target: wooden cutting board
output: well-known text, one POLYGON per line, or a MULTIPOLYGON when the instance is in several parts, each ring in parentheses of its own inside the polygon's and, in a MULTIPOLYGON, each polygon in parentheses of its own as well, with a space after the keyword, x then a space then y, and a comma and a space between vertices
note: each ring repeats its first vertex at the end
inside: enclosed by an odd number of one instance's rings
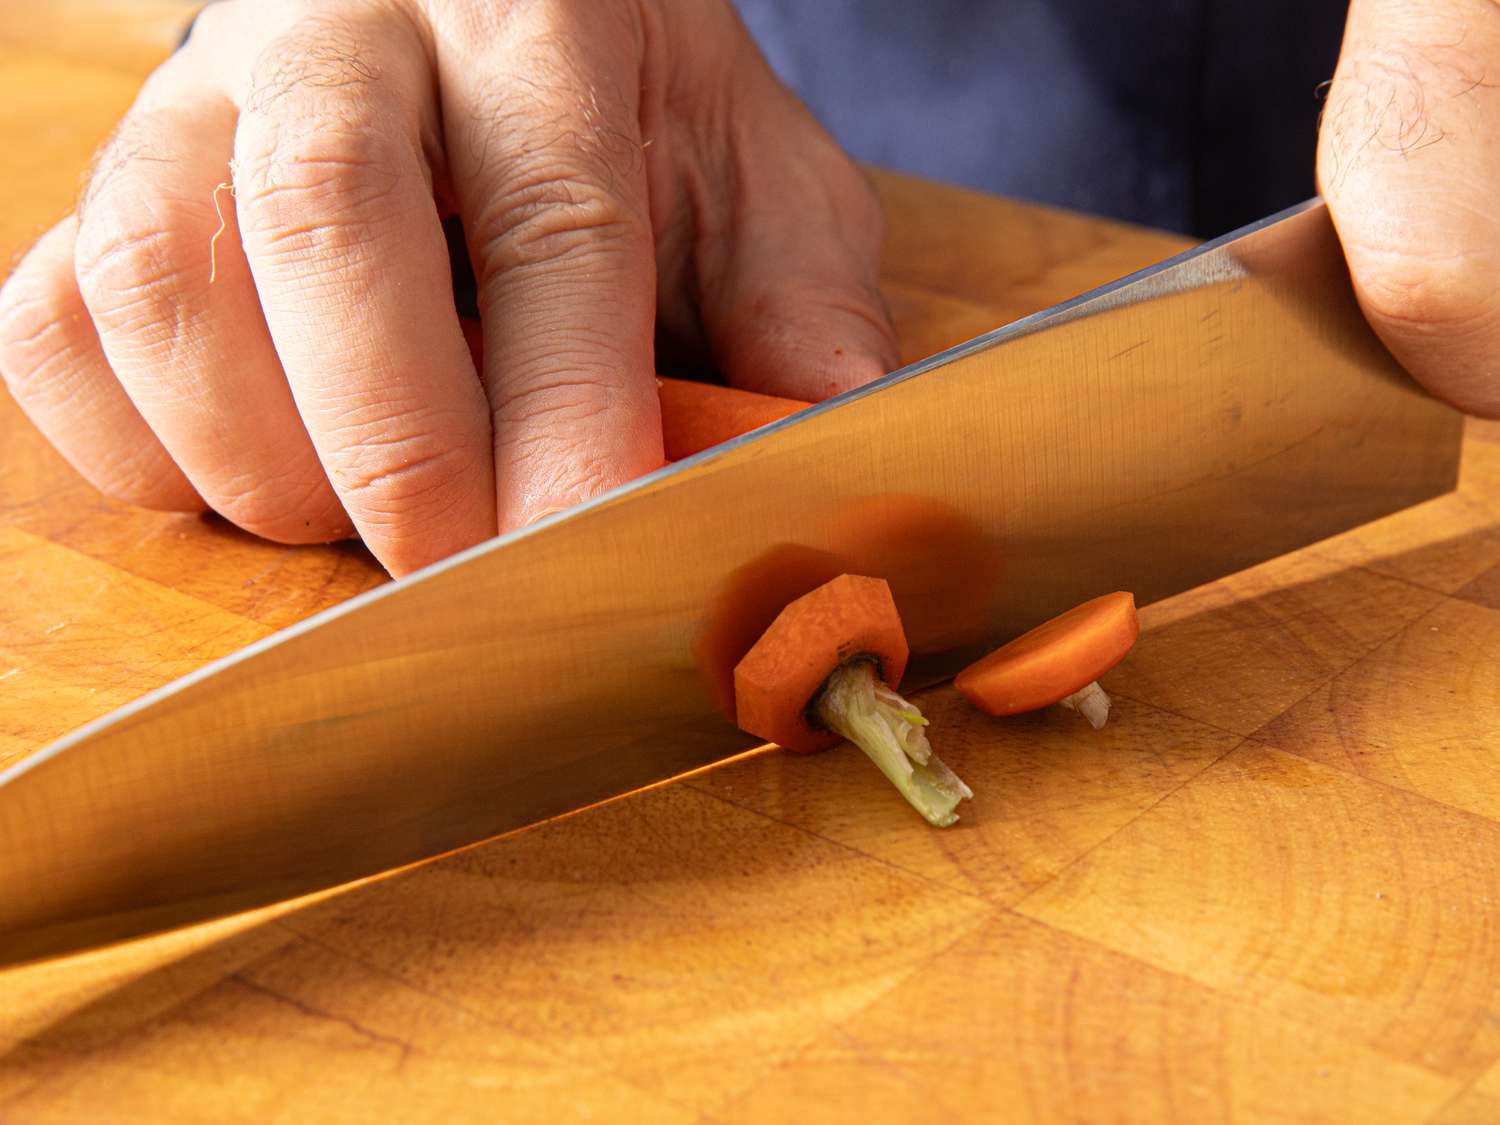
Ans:
MULTIPOLYGON (((0 973, 0 1121, 931 1121, 1276 1121, 1495 1122, 1500 1111, 1500 426, 1471 424, 1459 492, 1146 610, 1139 647, 1106 681, 1119 707, 1099 734, 1062 712, 997 722, 972 713, 946 688, 923 694, 942 754, 979 793, 956 830, 928 830, 848 747, 809 759, 762 753, 309 905, 271 910, 103 953, 0 973)), ((99 498, 52 455, 8 400, 0 402, 0 765, 180 674, 382 580, 359 548, 289 549, 255 541, 214 520, 135 512, 99 498)), ((1160 258, 1181 243, 1149 232, 882 174, 891 228, 885 284, 910 359, 1160 258)), ((0 250, 12 254, 70 205, 85 160, 180 27, 180 3, 78 2, 0 15, 0 250)))

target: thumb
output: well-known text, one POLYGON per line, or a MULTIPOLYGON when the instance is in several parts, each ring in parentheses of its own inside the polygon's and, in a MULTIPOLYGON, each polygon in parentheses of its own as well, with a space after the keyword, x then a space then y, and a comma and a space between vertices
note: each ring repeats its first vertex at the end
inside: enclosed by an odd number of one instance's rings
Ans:
POLYGON ((1490 78, 1489 65, 1500 57, 1500 6, 1468 0, 1438 0, 1416 5, 1397 0, 1354 0, 1318 141, 1318 179, 1345 252, 1357 296, 1369 322, 1399 361, 1429 390, 1467 412, 1500 417, 1500 308, 1495 279, 1500 276, 1500 212, 1492 203, 1500 184, 1500 90, 1490 78))
POLYGON ((900 364, 896 338, 878 282, 883 216, 872 185, 797 100, 757 58, 746 63, 757 77, 744 96, 741 126, 736 131, 716 197, 722 210, 713 239, 701 239, 698 308, 715 364, 731 383, 745 389, 814 402, 873 380, 900 364))

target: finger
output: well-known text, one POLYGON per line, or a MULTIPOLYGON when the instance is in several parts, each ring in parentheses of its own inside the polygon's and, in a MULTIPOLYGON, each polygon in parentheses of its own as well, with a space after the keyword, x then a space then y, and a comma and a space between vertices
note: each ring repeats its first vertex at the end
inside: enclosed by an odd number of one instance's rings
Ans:
POLYGON ((448 260, 425 155, 437 147, 426 49, 414 26, 393 6, 367 6, 340 16, 306 17, 270 42, 253 69, 235 140, 237 206, 243 241, 270 333, 308 432, 335 490, 369 548, 392 573, 403 574, 495 534, 494 491, 488 407, 466 349, 454 310, 448 260))
POLYGON ((664 464, 654 373, 655 263, 638 120, 640 27, 631 23, 627 5, 542 4, 471 13, 484 27, 450 21, 437 27, 439 67, 450 78, 443 91, 444 121, 456 192, 477 280, 484 339, 483 377, 493 413, 498 525, 503 529, 522 525, 550 509, 564 508, 664 464))
POLYGON ((15 400, 50 443, 96 488, 107 495, 143 507, 176 511, 200 511, 204 504, 120 387, 104 356, 74 277, 74 254, 77 220, 71 215, 51 229, 23 259, 0 292, 0 373, 15 400))
POLYGON ((1493 203, 1500 176, 1500 95, 1487 70, 1500 54, 1500 11, 1493 4, 1453 2, 1412 5, 1392 0, 1357 0, 1351 6, 1345 40, 1320 131, 1317 174, 1347 257, 1358 298, 1373 327, 1407 369, 1434 393, 1473 413, 1500 416, 1500 307, 1494 279, 1500 275, 1500 215, 1493 203))
MULTIPOLYGON (((718 187, 702 201, 710 215, 699 219, 691 252, 663 256, 692 263, 698 286, 698 309, 716 365, 735 385, 765 393, 815 401, 873 380, 899 364, 899 350, 878 282, 883 215, 871 185, 752 49, 735 53, 737 75, 712 77, 729 84, 734 101, 724 119, 732 124, 730 137, 722 137, 723 124, 703 130, 701 158, 718 187)), ((680 287, 682 278, 669 278, 667 284, 680 287)))
POLYGON ((284 542, 320 542, 348 536, 353 529, 324 475, 286 384, 240 244, 226 179, 236 115, 232 102, 209 91, 207 78, 187 54, 176 56, 151 78, 108 151, 101 155, 86 198, 76 257, 79 281, 105 353, 118 379, 163 444, 209 506, 252 533, 284 542))

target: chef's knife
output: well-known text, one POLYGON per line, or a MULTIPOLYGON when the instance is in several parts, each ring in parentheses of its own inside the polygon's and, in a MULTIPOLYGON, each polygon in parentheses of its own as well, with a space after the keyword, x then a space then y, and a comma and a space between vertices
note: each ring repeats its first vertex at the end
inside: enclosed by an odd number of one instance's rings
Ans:
POLYGON ((931 682, 980 649, 1092 595, 1124 587, 1148 603, 1452 488, 1456 476, 1462 419, 1415 388, 1362 321, 1324 205, 1315 201, 968 343, 322 613, 161 689, 30 756, 0 775, 0 964, 50 956, 270 903, 439 854, 731 755, 750 744, 721 713, 727 662, 763 608, 830 568, 890 574, 919 655, 907 684, 931 682))

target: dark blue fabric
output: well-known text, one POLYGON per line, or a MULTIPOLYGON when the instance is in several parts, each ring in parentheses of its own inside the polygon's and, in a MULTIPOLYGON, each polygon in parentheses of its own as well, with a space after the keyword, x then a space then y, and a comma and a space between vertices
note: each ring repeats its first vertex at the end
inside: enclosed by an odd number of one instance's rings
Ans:
POLYGON ((1332 75, 1346 3, 1336 0, 736 0, 742 16, 774 67, 848 150, 862 160, 994 191, 1207 236, 1218 234, 1312 195, 1319 85, 1332 75))

